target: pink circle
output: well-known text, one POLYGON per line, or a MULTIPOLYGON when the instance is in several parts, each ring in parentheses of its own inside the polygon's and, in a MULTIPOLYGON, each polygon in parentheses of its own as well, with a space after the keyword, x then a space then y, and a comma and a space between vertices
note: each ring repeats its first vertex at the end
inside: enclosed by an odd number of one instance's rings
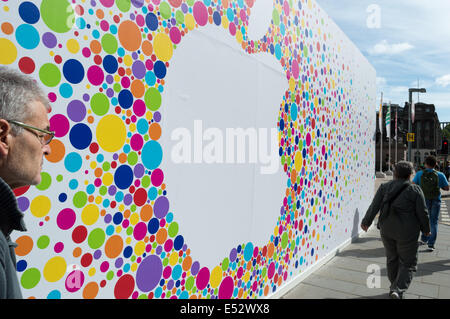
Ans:
POLYGON ((94 65, 90 67, 89 68, 87 72, 87 77, 90 83, 97 86, 102 84, 104 80, 104 75, 103 70, 98 66, 94 65))
POLYGON ((208 268, 207 267, 203 267, 199 272, 196 279, 196 285, 198 290, 203 290, 207 285, 209 281, 210 277, 210 273, 208 268))
POLYGON ((87 58, 90 57, 91 53, 90 49, 86 47, 82 49, 82 52, 83 56, 87 58))
POLYGON ((162 183, 164 179, 164 174, 162 170, 158 168, 153 171, 151 175, 151 181, 154 186, 159 187, 162 183))
POLYGON ((306 138, 306 142, 307 146, 310 146, 311 142, 311 137, 310 133, 307 133, 306 138))
POLYGON ((141 15, 137 15, 136 20, 137 25, 141 27, 144 26, 145 22, 145 20, 143 16, 141 15))
POLYGON ((74 270, 67 276, 65 282, 65 286, 66 290, 72 293, 77 291, 83 286, 84 280, 84 275, 82 271, 78 270, 74 270))
POLYGON ((113 6, 114 2, 114 0, 100 0, 100 2, 104 5, 102 6, 109 7, 113 6))
POLYGON ((297 60, 293 60, 292 63, 292 72, 294 79, 298 79, 299 77, 299 64, 297 60))
POLYGON ((104 261, 100 266, 100 271, 102 272, 106 272, 109 268, 109 263, 106 261, 104 261))
POLYGON ((143 222, 139 222, 135 227, 133 233, 134 238, 139 241, 140 240, 144 239, 145 236, 147 231, 147 225, 143 222))
POLYGON ((163 276, 166 280, 167 279, 171 276, 172 270, 170 266, 167 266, 163 271, 163 276))
POLYGON ((159 5, 160 1, 161 0, 152 0, 152 1, 155 5, 159 5))
POLYGON ((229 24, 229 31, 232 36, 234 36, 236 33, 236 27, 234 23, 233 22, 229 24))
POLYGON ((232 297, 234 286, 234 282, 232 277, 228 276, 223 279, 219 287, 219 299, 229 299, 232 297))
POLYGON ((174 44, 176 44, 180 43, 181 39, 181 34, 180 30, 176 27, 172 27, 170 30, 170 38, 174 44))
POLYGON ((247 16, 245 10, 241 9, 240 12, 240 17, 243 22, 246 22, 247 18, 247 16))
POLYGON ((61 242, 59 242, 55 244, 54 249, 55 253, 59 253, 63 251, 64 247, 64 244, 61 242))
POLYGON ((105 20, 104 20, 100 22, 100 26, 103 31, 108 31, 109 29, 109 23, 105 20))
POLYGON ((143 146, 144 142, 143 138, 140 134, 136 134, 132 136, 130 142, 131 148, 136 151, 141 150, 141 149, 143 146))
POLYGON ((208 20, 208 14, 206 6, 202 3, 202 2, 198 1, 194 4, 193 11, 194 17, 197 23, 201 26, 203 26, 207 24, 208 20))
POLYGON ((49 97, 50 102, 55 102, 57 98, 56 94, 52 92, 48 94, 48 99, 49 97))
POLYGON ((138 99, 138 100, 135 101, 133 105, 133 111, 136 115, 137 116, 143 116, 145 114, 146 110, 146 106, 144 102, 144 101, 138 99))
POLYGON ((275 270, 275 265, 273 261, 269 266, 268 271, 268 278, 270 279, 274 276, 275 270))
POLYGON ((164 246, 164 250, 167 252, 171 251, 173 247, 173 241, 170 239, 169 239, 165 242, 164 246))
POLYGON ((129 78, 125 76, 126 77, 122 77, 121 82, 122 87, 127 88, 130 86, 130 82, 131 83, 129 78))
POLYGON ((62 137, 66 135, 68 133, 70 126, 68 119, 65 116, 61 114, 57 114, 53 116, 49 119, 50 125, 50 130, 55 132, 55 137, 62 137))
POLYGON ((63 230, 67 230, 71 228, 74 224, 76 220, 76 216, 75 211, 69 208, 64 208, 66 209, 61 210, 58 215, 57 218, 57 224, 59 228, 63 230))

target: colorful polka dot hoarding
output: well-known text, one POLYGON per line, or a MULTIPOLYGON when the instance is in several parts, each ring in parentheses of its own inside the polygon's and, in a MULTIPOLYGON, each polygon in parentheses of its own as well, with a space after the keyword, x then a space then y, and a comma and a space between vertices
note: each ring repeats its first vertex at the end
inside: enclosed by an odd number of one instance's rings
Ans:
POLYGON ((49 113, 50 127, 55 133, 41 174, 42 180, 39 185, 14 190, 20 210, 24 212, 28 232, 15 232, 18 277, 25 298, 129 298, 134 299, 269 298, 356 233, 361 215, 367 209, 374 183, 375 71, 361 54, 313 0, 272 0, 266 32, 258 39, 249 39, 252 12, 265 0, 42 0, 24 1, 2 0, 0 4, 0 64, 15 68, 36 79, 47 93, 53 110, 49 113), (280 66, 287 84, 276 108, 277 157, 285 182, 273 225, 263 244, 247 241, 230 247, 216 264, 207 266, 200 256, 209 253, 195 251, 187 239, 202 233, 188 233, 178 217, 171 191, 176 186, 168 182, 165 163, 171 158, 164 148, 166 92, 178 48, 189 40, 189 35, 207 28, 218 28, 225 31, 224 37, 237 43, 241 54, 250 58, 263 52, 280 66))

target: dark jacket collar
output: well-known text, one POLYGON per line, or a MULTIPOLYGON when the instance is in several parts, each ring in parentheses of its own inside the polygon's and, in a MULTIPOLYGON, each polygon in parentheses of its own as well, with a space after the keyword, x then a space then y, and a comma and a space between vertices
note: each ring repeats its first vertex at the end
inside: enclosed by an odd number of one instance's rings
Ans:
POLYGON ((13 230, 23 231, 27 231, 23 218, 23 214, 18 208, 17 201, 15 195, 12 190, 6 182, 0 177, 0 229, 4 234, 7 238, 13 230))

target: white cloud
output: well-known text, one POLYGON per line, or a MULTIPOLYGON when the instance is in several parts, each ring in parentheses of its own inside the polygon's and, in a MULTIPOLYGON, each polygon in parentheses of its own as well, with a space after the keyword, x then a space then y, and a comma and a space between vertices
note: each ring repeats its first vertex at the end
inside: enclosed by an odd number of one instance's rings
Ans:
POLYGON ((376 83, 377 87, 382 87, 386 86, 387 83, 386 78, 382 77, 377 77, 376 79, 376 83))
POLYGON ((382 55, 384 54, 389 55, 393 55, 398 54, 411 49, 414 48, 412 45, 406 42, 393 44, 389 44, 386 40, 382 40, 382 41, 376 44, 373 48, 369 49, 369 53, 372 55, 382 55))
POLYGON ((436 84, 443 87, 446 87, 450 85, 450 74, 449 74, 442 76, 436 79, 436 84))

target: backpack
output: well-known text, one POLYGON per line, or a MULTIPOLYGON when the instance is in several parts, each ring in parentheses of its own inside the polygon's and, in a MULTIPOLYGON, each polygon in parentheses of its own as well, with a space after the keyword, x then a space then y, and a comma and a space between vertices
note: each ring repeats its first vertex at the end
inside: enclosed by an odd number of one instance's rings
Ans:
POLYGON ((439 183, 439 178, 438 173, 434 170, 430 171, 426 170, 423 170, 423 173, 421 177, 420 186, 424 194, 425 198, 429 200, 438 198, 440 194, 439 183))

